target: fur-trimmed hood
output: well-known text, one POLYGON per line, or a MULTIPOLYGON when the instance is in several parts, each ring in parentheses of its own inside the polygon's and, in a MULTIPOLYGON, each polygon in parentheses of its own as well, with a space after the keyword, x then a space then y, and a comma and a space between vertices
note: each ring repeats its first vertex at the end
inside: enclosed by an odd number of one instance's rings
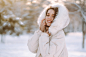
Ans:
POLYGON ((40 25, 42 20, 45 18, 46 14, 46 10, 49 8, 51 7, 49 6, 53 7, 58 7, 58 13, 56 15, 55 20, 54 18, 53 22, 49 28, 49 33, 51 33, 51 35, 57 34, 56 33, 64 28, 68 25, 70 20, 67 8, 63 5, 58 3, 56 4, 54 4, 50 5, 44 9, 41 13, 38 18, 38 22, 37 20, 39 27, 40 25))

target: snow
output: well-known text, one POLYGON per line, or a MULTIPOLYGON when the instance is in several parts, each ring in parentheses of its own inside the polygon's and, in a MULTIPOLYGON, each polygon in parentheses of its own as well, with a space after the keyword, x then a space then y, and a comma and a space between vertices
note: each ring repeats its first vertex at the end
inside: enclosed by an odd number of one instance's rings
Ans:
POLYGON ((82 42, 83 38, 82 37, 82 33, 78 32, 74 32, 76 33, 69 33, 66 37, 66 42, 69 55, 69 57, 86 57, 86 39, 85 40, 85 47, 83 49, 82 46, 82 42))
POLYGON ((10 17, 5 15, 4 16, 3 15, 4 19, 8 19, 10 17))
MULTIPOLYGON (((0 41, 0 57, 35 57, 36 54, 33 53, 29 51, 28 46, 27 48, 27 43, 28 39, 30 39, 33 34, 24 34, 26 35, 22 35, 17 37, 6 35, 5 38, 6 36, 5 43, 1 43, 0 41)), ((73 33, 69 33, 65 38, 65 39, 67 46, 69 57, 86 57, 86 38, 85 41, 85 48, 82 48, 82 33, 80 32, 75 32, 73 33)))
POLYGON ((18 17, 16 17, 16 20, 20 20, 20 18, 18 17))

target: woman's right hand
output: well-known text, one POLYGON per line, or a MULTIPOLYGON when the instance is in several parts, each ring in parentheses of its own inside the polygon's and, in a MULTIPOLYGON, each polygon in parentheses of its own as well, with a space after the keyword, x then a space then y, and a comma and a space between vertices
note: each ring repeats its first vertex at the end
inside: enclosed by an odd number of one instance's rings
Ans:
POLYGON ((40 29, 43 33, 45 31, 45 27, 46 23, 44 18, 41 22, 40 27, 40 29))

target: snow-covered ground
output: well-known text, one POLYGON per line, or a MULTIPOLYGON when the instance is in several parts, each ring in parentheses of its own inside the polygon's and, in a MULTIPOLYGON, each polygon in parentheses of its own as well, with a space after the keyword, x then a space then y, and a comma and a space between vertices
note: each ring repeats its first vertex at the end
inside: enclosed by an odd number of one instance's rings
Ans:
POLYGON ((82 45, 82 39, 83 41, 82 33, 77 32, 75 33, 70 33, 66 36, 65 40, 66 38, 67 50, 68 48, 69 57, 86 57, 86 38, 85 41, 85 46, 83 50, 82 45))
MULTIPOLYGON (((30 52, 28 49, 27 44, 28 39, 33 35, 31 34, 27 34, 29 35, 24 35, 17 37, 6 35, 6 39, 4 44, 0 42, 0 57, 35 57, 35 54, 30 52)), ((68 51, 69 57, 86 57, 86 38, 85 41, 85 47, 83 50, 82 45, 82 33, 78 32, 76 33, 70 33, 66 36, 65 40, 66 38, 66 42, 68 51)))

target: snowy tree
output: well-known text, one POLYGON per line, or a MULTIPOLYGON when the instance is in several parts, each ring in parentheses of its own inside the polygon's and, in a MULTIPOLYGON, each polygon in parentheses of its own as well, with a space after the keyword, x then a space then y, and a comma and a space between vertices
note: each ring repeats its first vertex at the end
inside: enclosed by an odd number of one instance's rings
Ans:
POLYGON ((21 18, 20 18, 13 13, 12 8, 12 7, 14 0, 1 0, 0 3, 0 7, 1 5, 0 10, 0 33, 2 37, 1 38, 1 42, 5 43, 4 42, 5 38, 4 40, 3 35, 9 34, 12 35, 17 35, 17 36, 21 34, 22 34, 23 29, 24 25, 22 21, 21 22, 21 18))
POLYGON ((0 24, 1 22, 0 26, 0 30, 1 30, 0 34, 4 35, 7 34, 19 35, 20 34, 24 31, 28 32, 26 33, 33 32, 35 28, 38 28, 37 21, 37 19, 39 15, 42 10, 46 5, 50 4, 50 2, 45 0, 0 0, 0 24))

